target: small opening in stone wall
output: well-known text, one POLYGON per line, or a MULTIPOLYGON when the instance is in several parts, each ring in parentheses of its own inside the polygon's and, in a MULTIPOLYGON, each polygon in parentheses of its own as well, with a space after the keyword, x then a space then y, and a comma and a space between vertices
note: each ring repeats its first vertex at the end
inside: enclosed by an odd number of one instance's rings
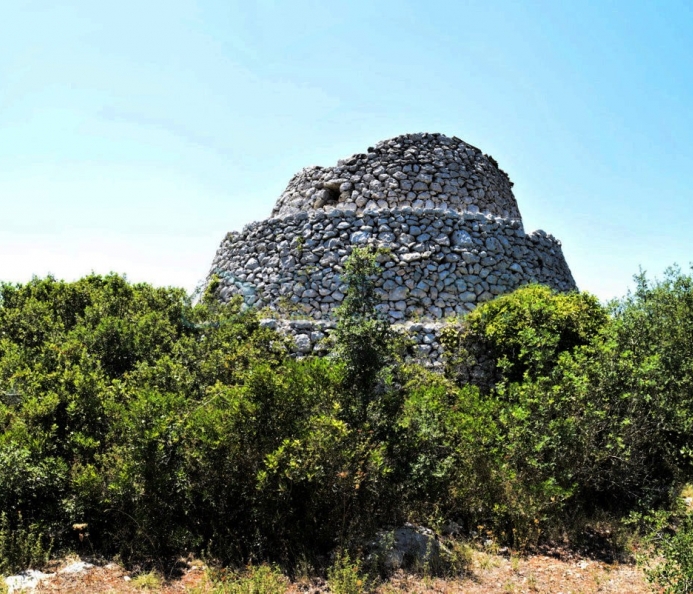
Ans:
POLYGON ((340 194, 338 186, 334 187, 325 186, 316 194, 317 198, 312 206, 315 208, 321 208, 327 205, 334 205, 338 203, 340 194))
POLYGON ((326 204, 336 204, 339 200, 340 193, 339 189, 333 188, 325 188, 325 197, 324 199, 326 204))

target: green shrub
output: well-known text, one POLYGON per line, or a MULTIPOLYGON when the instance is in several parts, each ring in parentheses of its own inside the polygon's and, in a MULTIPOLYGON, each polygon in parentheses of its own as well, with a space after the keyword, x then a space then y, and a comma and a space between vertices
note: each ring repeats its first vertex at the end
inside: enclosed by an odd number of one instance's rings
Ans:
POLYGON ((104 552, 120 552, 124 557, 165 558, 187 548, 198 548, 207 535, 187 513, 195 508, 195 486, 186 475, 186 460, 196 456, 187 446, 195 411, 216 407, 218 386, 241 386, 247 373, 259 361, 270 368, 285 360, 286 343, 273 332, 260 328, 254 312, 241 312, 237 300, 226 306, 189 305, 184 291, 131 284, 115 274, 107 277, 90 276, 74 283, 35 279, 25 285, 0 284, 0 394, 11 394, 13 398, 0 398, 0 508, 15 513, 20 510, 29 523, 52 525, 61 536, 60 547, 80 547, 66 526, 87 522, 90 526, 90 543, 104 552))
POLYGON ((360 562, 356 559, 352 559, 347 551, 342 551, 336 558, 332 566, 328 567, 328 584, 330 591, 336 594, 360 594, 366 591, 366 579, 361 570, 360 562))
POLYGON ((124 560, 168 563, 187 552, 204 552, 223 563, 277 562, 288 570, 307 558, 316 566, 338 547, 357 549, 378 531, 410 521, 433 526, 455 519, 468 534, 482 525, 501 540, 523 547, 568 529, 577 518, 622 517, 635 508, 662 508, 691 476, 693 413, 693 280, 675 270, 657 284, 640 277, 635 293, 605 309, 587 294, 560 295, 535 285, 477 307, 450 344, 460 354, 469 339, 486 350, 496 372, 494 388, 473 386, 402 362, 403 343, 378 314, 374 288, 377 254, 355 249, 343 276, 349 288, 339 315, 335 349, 331 356, 292 360, 286 340, 259 324, 257 312, 243 308, 240 300, 218 304, 210 293, 194 306, 181 290, 130 283, 120 276, 90 276, 73 283, 37 278, 24 285, 0 284, 0 508, 6 512, 2 544, 5 567, 39 563, 51 546, 46 534, 55 535, 57 548, 121 555, 124 560), (89 524, 88 545, 70 526, 89 524))
POLYGON ((162 580, 160 575, 153 571, 137 575, 131 582, 132 586, 144 590, 156 590, 160 588, 162 584, 162 580))
POLYGON ((662 281, 650 282, 643 273, 636 276, 636 290, 623 300, 612 305, 615 330, 614 349, 621 359, 628 359, 638 371, 635 381, 627 383, 621 378, 624 389, 617 385, 616 389, 629 395, 633 394, 644 401, 637 420, 638 430, 648 432, 653 443, 658 441, 660 445, 652 450, 651 455, 659 457, 666 476, 674 476, 679 485, 687 480, 680 472, 690 476, 693 466, 693 448, 689 439, 693 428, 693 277, 682 273, 677 266, 667 270, 662 281))
POLYGON ((463 361, 465 345, 480 346, 482 351, 491 354, 496 365, 495 387, 485 393, 488 413, 496 425, 497 441, 491 450, 497 453, 494 471, 500 490, 494 495, 495 511, 490 519, 496 530, 518 545, 535 543, 544 533, 565 530, 571 523, 567 516, 581 518, 605 511, 622 517, 638 506, 648 507, 666 505, 672 492, 691 472, 687 437, 693 427, 693 280, 672 269, 663 282, 650 285, 643 276, 638 277, 636 293, 603 309, 589 294, 557 294, 544 287, 528 286, 480 306, 464 321, 461 333, 451 328, 447 342, 463 361))
POLYGON ((28 569, 42 568, 49 560, 53 544, 53 540, 46 536, 39 526, 34 524, 27 526, 21 517, 11 523, 6 512, 1 512, 0 517, 0 576, 10 574, 28 569))
POLYGON ((464 319, 461 331, 451 327, 444 337, 444 343, 448 348, 448 357, 455 361, 466 355, 455 350, 473 348, 492 358, 501 374, 502 379, 507 382, 519 382, 525 379, 535 379, 549 373, 557 362, 560 354, 590 343, 608 321, 607 311, 599 303, 596 297, 586 293, 558 293, 545 286, 537 285, 528 285, 479 306, 464 319))
POLYGON ((645 570, 648 580, 659 587, 666 594, 690 594, 693 590, 693 517, 687 513, 673 531, 661 531, 654 539, 656 546, 656 552, 663 558, 663 562, 645 570))
POLYGON ((397 472, 395 479, 398 484, 400 507, 408 512, 410 519, 423 523, 454 518, 470 529, 488 520, 502 495, 499 479, 500 462, 495 448, 500 439, 497 423, 494 418, 495 403, 481 395, 475 386, 458 387, 438 374, 414 369, 405 387, 406 397, 401 416, 398 421, 398 443, 396 448, 397 472))
POLYGON ((388 375, 399 362, 399 357, 403 344, 386 319, 376 308, 379 300, 375 292, 375 276, 378 270, 375 250, 355 247, 347 261, 342 279, 347 287, 345 298, 336 311, 338 322, 334 335, 336 342, 333 355, 344 363, 344 397, 341 403, 343 416, 349 423, 366 423, 367 416, 386 412, 376 410, 379 399, 381 403, 386 399, 375 397, 387 390, 388 375))
POLYGON ((472 554, 472 548, 467 544, 458 540, 453 539, 449 539, 444 542, 445 548, 442 553, 443 566, 441 572, 443 576, 456 577, 470 571, 473 559, 472 554))
POLYGON ((248 566, 244 572, 233 572, 216 581, 213 590, 213 594, 285 594, 289 583, 287 578, 283 575, 277 567, 264 564, 257 566, 248 566))

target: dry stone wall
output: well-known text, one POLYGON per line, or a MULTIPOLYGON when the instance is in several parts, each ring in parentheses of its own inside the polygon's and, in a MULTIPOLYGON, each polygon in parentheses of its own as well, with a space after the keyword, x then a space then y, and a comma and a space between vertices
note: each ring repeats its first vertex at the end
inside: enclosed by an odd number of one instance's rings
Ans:
POLYGON ((224 300, 237 293, 243 294, 247 304, 320 319, 332 317, 333 309, 343 300, 345 288, 340 278, 344 263, 354 245, 371 245, 387 249, 387 253, 379 256, 383 274, 375 281, 382 303, 378 307, 393 321, 415 318, 436 320, 473 310, 474 306, 529 282, 539 282, 563 291, 574 289, 574 283, 562 255, 560 245, 554 238, 541 231, 526 235, 517 221, 492 218, 481 214, 460 214, 453 211, 406 209, 359 215, 349 211, 303 213, 251 224, 240 233, 230 233, 222 244, 213 262, 212 270, 221 280, 220 297, 224 300))
POLYGON ((521 219, 519 210, 511 189, 512 185, 506 173, 499 169, 497 163, 478 149, 455 137, 450 138, 440 134, 410 134, 380 142, 363 154, 358 154, 338 162, 336 167, 307 167, 294 176, 279 199, 272 213, 273 218, 292 215, 302 211, 344 209, 362 213, 369 210, 407 207, 489 213, 506 218, 521 219))
MULTIPOLYGON (((331 336, 336 326, 336 321, 329 320, 265 318, 260 321, 261 326, 275 329, 280 335, 292 338, 295 354, 300 357, 313 354, 326 355, 331 349, 332 343, 331 336)), ((453 322, 409 321, 392 324, 394 330, 410 339, 409 353, 411 358, 431 367, 442 367, 444 360, 444 349, 441 338, 442 331, 452 323, 460 329, 459 320, 453 322)), ((473 364, 456 369, 457 374, 466 382, 486 387, 493 382, 494 361, 473 349, 473 364)))
POLYGON ((217 294, 223 302, 240 293, 247 305, 272 310, 280 331, 295 337, 298 354, 320 351, 334 324, 334 310, 343 300, 346 288, 340 278, 346 260, 355 245, 382 248, 378 257, 383 272, 375 282, 381 302, 377 309, 412 336, 420 355, 433 364, 440 363, 439 326, 446 317, 462 315, 482 303, 532 281, 545 284, 563 292, 577 289, 557 239, 541 231, 525 233, 509 180, 491 158, 458 139, 431 134, 416 134, 384 141, 366 153, 341 161, 335 168, 306 168, 291 180, 269 219, 248 225, 240 232, 230 232, 219 247, 210 272, 221 280, 217 294))

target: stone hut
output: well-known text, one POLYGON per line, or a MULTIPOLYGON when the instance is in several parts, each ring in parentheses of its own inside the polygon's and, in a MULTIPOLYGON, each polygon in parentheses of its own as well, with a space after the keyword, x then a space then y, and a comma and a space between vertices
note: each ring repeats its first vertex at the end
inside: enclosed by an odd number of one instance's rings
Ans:
POLYGON ((209 273, 220 278, 219 296, 222 302, 239 293, 248 305, 274 310, 277 320, 266 322, 294 335, 300 353, 320 349, 319 342, 334 325, 333 310, 343 300, 345 287, 340 279, 341 268, 354 245, 370 245, 388 248, 389 255, 381 257, 382 275, 377 281, 381 310, 394 323, 405 326, 419 344, 421 353, 436 361, 441 349, 436 338, 443 319, 471 311, 476 305, 531 282, 540 282, 560 291, 577 290, 559 241, 543 231, 525 233, 510 179, 493 158, 455 137, 425 133, 405 135, 381 142, 330 167, 311 166, 297 173, 279 198, 269 219, 249 224, 240 232, 231 232, 222 240, 209 273))

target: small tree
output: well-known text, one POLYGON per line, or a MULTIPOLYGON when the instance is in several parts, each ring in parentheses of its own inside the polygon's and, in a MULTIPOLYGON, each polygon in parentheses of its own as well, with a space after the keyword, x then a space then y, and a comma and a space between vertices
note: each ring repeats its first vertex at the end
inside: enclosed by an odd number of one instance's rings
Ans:
POLYGON ((344 385, 351 401, 344 407, 350 422, 363 423, 368 415, 368 409, 377 394, 385 391, 384 381, 393 364, 397 361, 401 342, 399 335, 393 330, 385 316, 376 309, 379 300, 375 290, 375 276, 379 269, 376 259, 377 253, 373 248, 362 248, 356 247, 347 260, 342 278, 347 287, 345 298, 337 309, 338 323, 335 334, 336 340, 335 354, 345 365, 344 385))

